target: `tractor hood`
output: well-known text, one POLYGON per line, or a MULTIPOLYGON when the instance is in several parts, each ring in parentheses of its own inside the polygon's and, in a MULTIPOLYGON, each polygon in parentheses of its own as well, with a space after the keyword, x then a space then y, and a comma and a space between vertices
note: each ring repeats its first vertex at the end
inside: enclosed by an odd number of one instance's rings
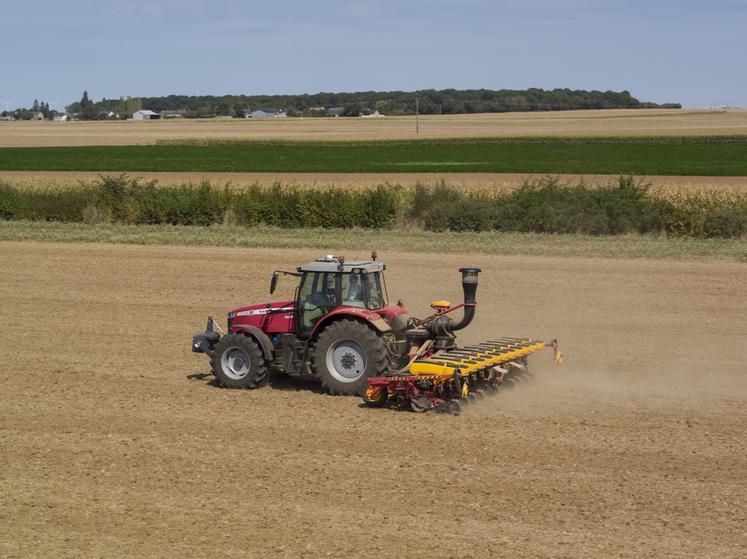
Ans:
POLYGON ((271 309, 276 311, 282 309, 291 312, 295 309, 294 301, 288 301, 267 303, 241 307, 233 310, 228 313, 229 318, 233 320, 239 319, 243 317, 262 316, 270 313, 271 309))
POLYGON ((228 330, 240 329, 242 327, 250 327, 258 329, 267 334, 290 332, 295 331, 295 309, 293 301, 281 301, 237 308, 228 314, 228 330))

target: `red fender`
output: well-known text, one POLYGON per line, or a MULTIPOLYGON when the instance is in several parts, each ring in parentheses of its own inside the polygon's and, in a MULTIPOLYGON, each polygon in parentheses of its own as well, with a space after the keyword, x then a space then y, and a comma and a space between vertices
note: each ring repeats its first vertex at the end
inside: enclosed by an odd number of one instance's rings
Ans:
POLYGON ((335 320, 341 318, 348 317, 368 322, 373 328, 382 333, 391 331, 391 327, 387 323, 380 314, 370 310, 354 307, 341 306, 324 316, 315 324, 310 336, 311 339, 315 338, 318 334, 326 325, 335 320))

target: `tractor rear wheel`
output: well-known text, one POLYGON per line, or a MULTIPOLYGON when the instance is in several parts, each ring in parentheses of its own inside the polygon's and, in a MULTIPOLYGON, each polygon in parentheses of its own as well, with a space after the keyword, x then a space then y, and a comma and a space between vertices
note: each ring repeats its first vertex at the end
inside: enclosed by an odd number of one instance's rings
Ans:
POLYGON ((252 389, 266 384, 269 379, 267 364, 260 348, 256 341, 248 336, 237 333, 228 333, 215 346, 210 360, 212 369, 219 384, 227 388, 247 388, 252 389))
POLYGON ((332 323, 323 330, 317 339, 312 359, 315 370, 324 388, 331 394, 344 395, 362 395, 366 392, 368 378, 378 376, 386 372, 389 361, 387 350, 381 337, 369 326, 359 321, 344 319, 332 323))

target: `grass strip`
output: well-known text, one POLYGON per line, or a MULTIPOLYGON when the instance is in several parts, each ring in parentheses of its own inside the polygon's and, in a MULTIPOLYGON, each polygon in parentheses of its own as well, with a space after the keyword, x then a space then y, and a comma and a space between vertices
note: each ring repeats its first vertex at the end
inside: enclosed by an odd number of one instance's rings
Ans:
POLYGON ((581 235, 559 235, 528 233, 473 232, 432 232, 426 231, 306 228, 302 229, 286 229, 264 226, 253 227, 141 225, 110 224, 90 225, 75 223, 0 220, 0 241, 26 241, 76 243, 98 243, 266 248, 305 248, 366 254, 374 247, 381 251, 419 253, 461 253, 566 257, 671 259, 680 260, 735 260, 747 262, 747 242, 734 239, 671 238, 651 235, 627 235, 596 237, 581 235))
POLYGON ((747 135, 722 135, 707 136, 698 135, 682 136, 673 135, 627 136, 527 136, 469 137, 402 139, 381 138, 377 139, 327 139, 243 137, 206 137, 163 139, 156 139, 155 145, 183 145, 199 146, 222 145, 264 145, 272 147, 281 147, 287 145, 298 145, 315 146, 321 144, 338 147, 359 146, 375 147, 383 144, 403 146, 415 143, 424 146, 428 145, 485 144, 523 145, 532 144, 557 145, 568 144, 584 145, 593 144, 644 144, 648 145, 667 144, 692 144, 715 143, 747 144, 747 135))

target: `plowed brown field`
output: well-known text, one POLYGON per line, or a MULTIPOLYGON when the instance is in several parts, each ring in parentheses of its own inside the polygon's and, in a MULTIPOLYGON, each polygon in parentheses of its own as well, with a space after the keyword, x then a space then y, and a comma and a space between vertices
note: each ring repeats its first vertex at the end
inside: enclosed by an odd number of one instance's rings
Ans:
MULTIPOLYGON (((460 301, 458 266, 472 263, 483 268, 476 322, 459 338, 465 343, 499 335, 558 336, 568 361, 556 368, 547 355, 534 358, 539 380, 475 405, 458 417, 362 409, 356 399, 323 396, 313 383, 286 381, 258 391, 226 391, 190 374, 207 372, 207 359, 189 353, 190 334, 202 328, 207 312, 223 313, 239 303, 266 301, 270 270, 293 267, 315 255, 307 251, 16 243, 0 243, 0 379, 0 556, 17 557, 274 557, 744 557, 747 501, 747 266, 743 263, 386 254, 390 297, 401 298, 419 315, 435 297, 460 301)), ((288 278, 281 283, 285 294, 293 292, 288 278)))

